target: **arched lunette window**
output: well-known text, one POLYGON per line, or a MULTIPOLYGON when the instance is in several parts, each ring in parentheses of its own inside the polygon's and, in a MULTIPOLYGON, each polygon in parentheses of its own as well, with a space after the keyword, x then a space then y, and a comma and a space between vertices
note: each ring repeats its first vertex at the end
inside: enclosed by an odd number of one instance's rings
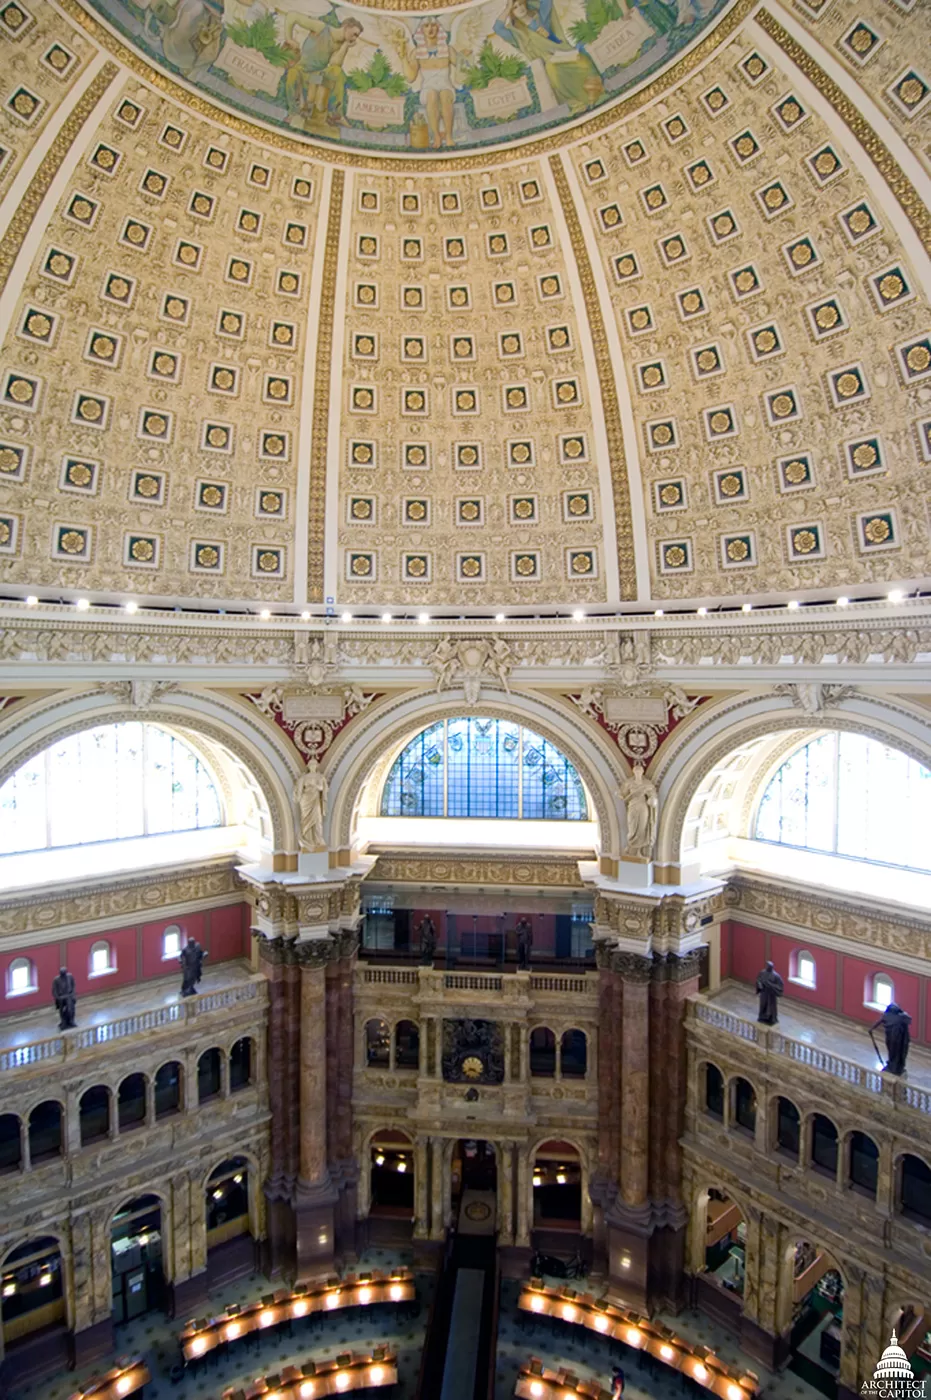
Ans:
POLYGON ((0 788, 0 850, 7 854, 219 826, 223 819, 219 795, 207 766, 184 740, 155 725, 132 721, 89 729, 55 742, 15 771, 0 788))
POLYGON ((483 818, 588 821, 587 803, 581 779, 571 762, 550 741, 510 720, 470 716, 439 721, 413 738, 393 763, 382 794, 381 816, 483 818))
POLYGON ((754 834, 760 840, 869 861, 923 870, 931 869, 926 832, 931 828, 931 770, 903 753, 865 735, 845 731, 828 733, 809 741, 782 764, 768 784, 760 802, 754 834))

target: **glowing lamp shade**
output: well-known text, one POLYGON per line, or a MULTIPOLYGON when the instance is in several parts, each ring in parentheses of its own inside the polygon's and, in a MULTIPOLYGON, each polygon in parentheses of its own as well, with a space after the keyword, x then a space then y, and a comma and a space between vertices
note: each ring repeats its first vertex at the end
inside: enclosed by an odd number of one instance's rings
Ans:
POLYGON ((565 1304, 562 1309, 562 1315, 565 1320, 572 1321, 576 1318, 576 1308, 570 1304, 565 1304))
POLYGON ((667 1345, 663 1345, 660 1350, 660 1353, 663 1359, 667 1361, 671 1361, 673 1357, 673 1349, 667 1345))
POLYGON ((222 1199, 223 1195, 223 1191, 220 1189, 216 1189, 213 1193, 213 1199, 218 1201, 222 1199))
POLYGON ((533 1175, 533 1186, 538 1187, 542 1186, 542 1177, 538 1174, 533 1175))
POLYGON ((399 1173, 403 1173, 407 1171, 407 1165, 406 1161, 400 1160, 397 1164, 397 1170, 399 1173))
POLYGON ((200 1355, 205 1351, 207 1343, 205 1337, 199 1336, 194 1338, 190 1348, 195 1355, 200 1355))
POLYGON ((40 1275, 39 1282, 40 1286, 49 1286, 52 1281, 52 1275, 50 1271, 45 1271, 40 1275))
POLYGON ((530 1386, 530 1392, 533 1397, 540 1397, 545 1393, 542 1384, 538 1381, 533 1381, 530 1386))
POLYGON ((240 1324, 237 1322, 232 1322, 227 1325, 225 1334, 227 1339, 230 1340, 235 1339, 240 1333, 240 1324))
POLYGON ((311 1381, 305 1381, 300 1388, 300 1392, 301 1400, 312 1400, 316 1391, 315 1383, 311 1381))
POLYGON ((347 1372, 341 1371, 336 1374, 335 1378, 335 1386, 338 1391, 344 1391, 348 1389, 350 1385, 350 1376, 347 1372))
POLYGON ((370 1371, 370 1379, 373 1385, 380 1385, 384 1378, 384 1368, 379 1365, 374 1365, 370 1371))
POLYGON ((133 1383, 131 1375, 124 1375, 117 1380, 116 1388, 117 1392, 121 1395, 127 1394, 133 1383))
POLYGON ((703 1383, 707 1378, 707 1369, 700 1363, 696 1363, 693 1368, 693 1376, 698 1382, 703 1383))
POLYGON ((380 1166, 384 1165, 386 1159, 383 1153, 377 1153, 375 1159, 376 1165, 380 1166))
POLYGON ((638 1329, 632 1327, 627 1329, 626 1336, 626 1340, 630 1345, 636 1347, 640 1345, 641 1335, 638 1329))
POLYGON ((390 1290, 390 1296, 393 1301, 396 1301, 401 1299, 403 1295, 403 1290, 401 1286, 397 1284, 393 1284, 390 1290))
POLYGON ((556 1178, 557 1184, 565 1185, 567 1181, 567 1176, 563 1173, 558 1173, 556 1178))
POLYGON ((541 1296, 537 1295, 531 1299, 531 1309, 536 1312, 542 1312, 544 1309, 544 1300, 541 1296))
POLYGON ((15 1282, 5 1283, 2 1292, 3 1297, 9 1297, 15 1295, 17 1290, 15 1282))
POLYGON ((270 1309, 264 1309, 260 1315, 259 1320, 260 1324, 263 1328, 272 1325, 275 1319, 275 1313, 270 1309))
POLYGON ((359 1289, 358 1294, 358 1301, 362 1304, 366 1304, 370 1302, 372 1295, 371 1287, 364 1286, 359 1289))
POLYGON ((743 1392, 740 1386, 733 1383, 729 1385, 727 1390, 728 1400, 743 1400, 743 1392))
POLYGON ((608 1331, 609 1323, 608 1318, 602 1315, 596 1316, 594 1321, 595 1329, 602 1333, 608 1331))
POLYGON ((305 1300, 299 1299, 294 1302, 292 1309, 293 1316, 298 1317, 304 1316, 307 1311, 308 1305, 305 1300))
POLYGON ((341 1296, 339 1290, 328 1295, 327 1300, 327 1309, 334 1309, 340 1307, 340 1300, 341 1296))

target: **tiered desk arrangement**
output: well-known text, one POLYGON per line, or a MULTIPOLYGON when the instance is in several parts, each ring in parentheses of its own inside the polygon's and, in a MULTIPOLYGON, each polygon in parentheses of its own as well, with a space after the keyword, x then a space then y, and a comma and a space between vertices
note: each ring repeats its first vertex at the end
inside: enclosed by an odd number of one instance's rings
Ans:
MULTIPOLYGON (((689 1343, 659 1322, 651 1321, 621 1305, 568 1289, 562 1290, 544 1286, 542 1280, 533 1279, 521 1290, 518 1309, 540 1317, 546 1316, 591 1330, 606 1338, 615 1340, 680 1373, 722 1400, 755 1400, 760 1390, 759 1377, 753 1372, 731 1372, 710 1349, 689 1343)), ((529 1400, 563 1400, 563 1396, 573 1394, 573 1388, 536 1362, 537 1371, 522 1373, 516 1394, 529 1400)), ((580 1396, 601 1395, 597 1388, 587 1390, 576 1381, 574 1393, 580 1396)))
MULTIPOLYGON (((243 1307, 232 1304, 217 1318, 189 1322, 180 1334, 181 1351, 185 1363, 199 1360, 220 1346, 295 1320, 353 1307, 365 1307, 377 1304, 414 1302, 415 1286, 410 1270, 398 1268, 389 1275, 381 1271, 329 1279, 322 1285, 298 1284, 293 1291, 279 1291, 264 1297, 259 1302, 243 1307)), ((308 1391, 307 1395, 336 1393, 320 1390, 308 1391)))
POLYGON ((354 1390, 372 1389, 397 1384, 397 1356, 384 1346, 378 1346, 368 1355, 345 1353, 326 1361, 307 1360, 300 1366, 285 1366, 280 1373, 266 1375, 239 1388, 233 1387, 223 1390, 223 1400, 283 1400, 319 1400, 323 1397, 344 1394, 354 1390))
POLYGON ((141 1358, 119 1359, 116 1366, 101 1376, 92 1378, 85 1388, 72 1394, 69 1400, 123 1400, 141 1390, 144 1385, 152 1379, 149 1369, 141 1358))

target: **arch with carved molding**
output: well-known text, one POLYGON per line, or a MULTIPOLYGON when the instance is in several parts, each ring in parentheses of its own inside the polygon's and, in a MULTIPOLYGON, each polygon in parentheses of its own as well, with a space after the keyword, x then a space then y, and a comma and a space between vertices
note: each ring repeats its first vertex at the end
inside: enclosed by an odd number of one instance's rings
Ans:
POLYGON ((256 801, 264 830, 260 844, 269 850, 290 851, 298 849, 292 788, 301 768, 285 737, 249 707, 204 689, 165 693, 149 706, 137 707, 117 702, 109 692, 100 690, 59 693, 13 713, 0 729, 0 785, 28 760, 57 741, 87 729, 132 721, 154 724, 175 733, 191 745, 219 778, 230 816, 238 820, 229 807, 238 805, 243 812, 248 800, 256 801))
POLYGON ((710 706, 678 742, 675 732, 665 746, 655 778, 659 790, 660 806, 655 859, 662 863, 687 862, 697 848, 685 849, 684 836, 687 826, 696 820, 692 805, 700 791, 714 775, 724 773, 732 756, 740 750, 749 756, 744 772, 729 800, 747 820, 762 784, 791 748, 825 731, 837 729, 865 734, 902 751, 925 765, 931 766, 931 721, 921 709, 897 698, 893 701, 859 693, 848 695, 816 715, 806 713, 783 695, 772 692, 764 696, 743 694, 710 706))
POLYGON ((349 848, 356 816, 377 814, 384 782, 395 758, 415 735, 440 719, 472 715, 507 719, 525 724, 560 749, 576 769, 584 785, 593 820, 598 824, 600 851, 619 851, 621 838, 615 789, 627 774, 627 766, 618 750, 590 726, 576 720, 566 708, 544 698, 513 693, 503 698, 498 691, 484 692, 476 704, 467 704, 460 688, 436 696, 433 692, 406 693, 337 737, 325 763, 329 785, 329 830, 331 847, 349 848))

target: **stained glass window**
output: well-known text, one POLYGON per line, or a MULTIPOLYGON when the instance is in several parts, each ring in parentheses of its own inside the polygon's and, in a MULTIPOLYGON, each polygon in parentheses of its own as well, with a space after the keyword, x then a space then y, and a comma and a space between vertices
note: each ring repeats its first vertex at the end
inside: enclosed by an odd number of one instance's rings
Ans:
POLYGON ((207 767, 184 741, 156 726, 134 721, 86 730, 54 743, 19 768, 0 788, 0 851, 12 853, 219 826, 223 819, 219 796, 207 767))
POLYGON ((567 758, 546 739, 510 720, 469 716, 440 721, 416 736, 395 760, 384 787, 380 814, 384 816, 455 817, 552 820, 588 820, 587 802, 579 775, 567 758))
POLYGON ((927 833, 931 826, 931 770, 902 752, 864 735, 845 731, 828 733, 808 742, 783 763, 768 784, 760 802, 755 831, 756 839, 886 864, 924 870, 930 869, 927 833))

